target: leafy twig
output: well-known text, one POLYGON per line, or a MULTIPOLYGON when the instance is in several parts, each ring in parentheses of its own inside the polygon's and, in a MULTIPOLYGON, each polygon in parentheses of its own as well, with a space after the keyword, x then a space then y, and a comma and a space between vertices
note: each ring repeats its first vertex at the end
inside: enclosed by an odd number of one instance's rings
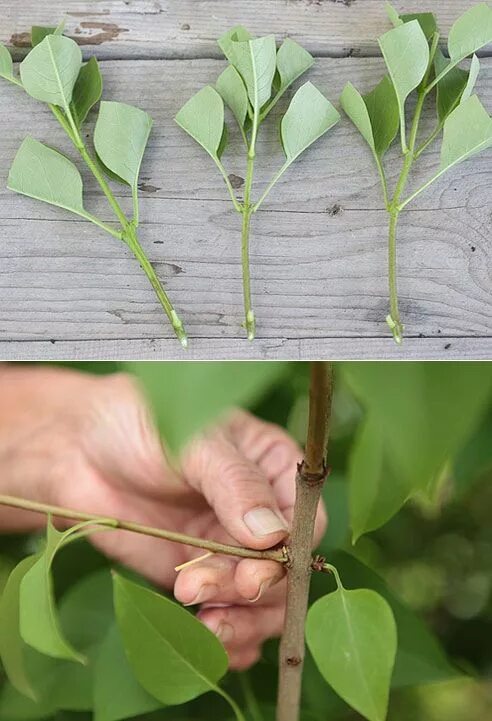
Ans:
POLYGON ((238 557, 271 560, 286 564, 287 558, 283 549, 274 549, 262 551, 235 546, 190 536, 169 530, 152 527, 129 521, 79 511, 72 509, 4 495, 0 495, 0 505, 2 505, 49 515, 56 517, 86 521, 103 526, 109 526, 113 529, 118 529, 160 538, 169 541, 199 548, 216 553, 238 557))
POLYGON ((177 122, 212 158, 223 177, 235 210, 242 216, 241 249, 245 327, 249 341, 255 337, 256 322, 251 299, 249 244, 251 219, 275 184, 289 166, 299 155, 337 122, 340 116, 329 101, 309 82, 304 84, 294 96, 281 122, 281 138, 286 160, 257 201, 252 201, 252 191, 257 137, 261 125, 278 101, 297 78, 309 69, 314 61, 311 55, 295 42, 287 38, 277 52, 273 35, 253 39, 245 27, 234 27, 220 38, 218 43, 230 64, 219 76, 215 87, 205 86, 183 106, 175 118, 177 122), (224 121, 224 103, 228 106, 238 124, 246 151, 246 172, 243 201, 237 199, 221 160, 227 141, 227 127, 224 121))
POLYGON ((396 342, 402 344, 403 328, 398 305, 397 280, 397 226, 400 213, 417 196, 453 166, 492 144, 492 121, 473 91, 480 67, 478 58, 473 54, 469 72, 457 68, 460 62, 492 40, 492 10, 485 2, 472 7, 456 20, 449 33, 448 42, 449 61, 438 48, 439 36, 436 20, 432 13, 401 15, 387 2, 388 14, 395 27, 380 37, 379 42, 389 73, 373 91, 363 96, 348 82, 341 96, 342 106, 372 150, 382 182, 384 200, 389 216, 388 261, 389 298, 390 312, 385 319, 396 342), (402 199, 413 165, 425 149, 435 141, 443 129, 440 166, 436 174, 408 197, 402 199), (382 159, 398 133, 400 128, 403 163, 393 196, 389 199, 382 159), (436 92, 437 125, 429 137, 417 145, 418 130, 425 103, 434 88, 436 92), (414 90, 418 93, 409 137, 407 142, 405 123, 405 104, 408 97, 414 90))

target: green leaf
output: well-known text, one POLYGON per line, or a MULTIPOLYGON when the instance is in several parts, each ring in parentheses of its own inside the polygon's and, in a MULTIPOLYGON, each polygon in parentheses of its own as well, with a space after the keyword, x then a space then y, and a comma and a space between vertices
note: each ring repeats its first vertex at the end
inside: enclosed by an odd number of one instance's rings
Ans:
POLYGON ((3 684, 0 690, 0 721, 39 721, 43 719, 53 718, 53 715, 57 710, 55 705, 48 699, 35 702, 18 692, 9 682, 3 684))
POLYGON ((489 400, 492 387, 492 372, 487 363, 414 363, 410 364, 382 363, 344 363, 343 372, 349 386, 366 410, 366 417, 354 444, 350 461, 350 496, 351 520, 354 540, 364 533, 379 527, 395 514, 410 496, 419 491, 427 491, 442 471, 444 465, 456 455, 480 420, 489 400))
POLYGON ((293 162, 300 154, 338 122, 340 116, 337 110, 311 82, 306 82, 295 94, 281 122, 281 137, 283 147, 288 163, 293 162))
POLYGON ((426 38, 430 40, 434 34, 438 31, 436 19, 435 15, 431 12, 425 12, 421 13, 412 13, 399 15, 404 24, 410 22, 413 20, 417 20, 426 38))
POLYGON ((373 591, 364 589, 347 590, 340 586, 337 590, 321 598, 309 609, 306 621, 306 639, 312 655, 323 677, 346 702, 370 721, 383 721, 386 717, 390 684, 397 647, 396 624, 390 607, 382 597, 373 591))
POLYGON ((279 381, 288 369, 285 364, 278 362, 255 363, 239 362, 232 364, 225 362, 203 362, 195 364, 184 364, 180 362, 167 362, 163 364, 151 364, 143 362, 127 362, 124 367, 137 376, 143 386, 155 415, 160 431, 170 448, 175 451, 181 448, 192 436, 217 419, 220 414, 237 405, 246 407, 259 400, 265 392, 271 388, 274 383, 279 381))
POLYGON ((232 44, 235 42, 241 42, 248 41, 252 37, 248 30, 243 26, 239 25, 232 28, 221 36, 217 42, 220 48, 229 62, 232 62, 232 44))
POLYGON ((385 2, 385 7, 386 13, 390 21, 395 28, 403 24, 403 21, 400 16, 397 10, 389 2, 385 2))
POLYGON ((243 79, 253 111, 259 113, 260 109, 270 98, 272 90, 272 83, 276 68, 276 50, 275 39, 273 35, 267 36, 240 42, 232 42, 231 47, 231 62, 236 68, 243 79))
POLYGON ((32 26, 31 31, 31 43, 32 47, 39 45, 46 36, 55 34, 56 28, 51 26, 32 26))
POLYGON ((396 92, 400 115, 400 126, 403 140, 405 136, 405 101, 408 96, 421 82, 425 74, 429 61, 429 48, 427 40, 418 21, 414 20, 389 31, 379 38, 379 44, 392 81, 396 92))
POLYGON ((443 139, 441 149, 441 158, 439 174, 486 148, 492 144, 492 120, 475 94, 468 99, 460 104, 449 116, 445 121, 443 139))
POLYGON ((227 656, 217 637, 190 613, 175 603, 156 593, 114 574, 114 599, 117 620, 128 659, 138 680, 149 693, 166 705, 182 704, 210 690, 217 690, 217 684, 227 671, 227 656))
POLYGON ((298 78, 312 66, 314 62, 313 56, 299 44, 287 37, 281 45, 277 53, 276 61, 276 65, 279 76, 279 91, 283 92, 298 78))
POLYGON ((99 157, 107 168, 128 183, 132 188, 136 189, 141 164, 152 125, 152 119, 146 112, 136 107, 122 103, 110 101, 101 101, 99 112, 94 132, 94 146, 99 157))
POLYGON ((492 42, 492 9, 484 2, 472 7, 460 16, 451 27, 448 37, 448 49, 451 63, 456 64, 466 57, 477 51, 485 45, 492 42))
POLYGON ((218 159, 218 152, 223 134, 224 124, 224 105, 221 95, 211 86, 206 86, 188 100, 178 113, 175 119, 178 125, 184 130, 210 154, 214 159, 218 159))
POLYGON ((398 131, 399 125, 399 114, 397 98, 391 81, 388 76, 384 76, 380 83, 368 94, 362 96, 351 83, 347 83, 342 93, 341 103, 344 110, 378 158, 382 157, 393 141, 398 131))
POLYGON ((82 63, 82 54, 78 45, 72 40, 63 36, 49 34, 37 45, 32 49, 20 65, 20 74, 23 85, 27 93, 38 100, 60 106, 68 113, 73 91, 82 63))
POLYGON ((476 482, 483 478, 492 468, 492 445, 489 440, 492 436, 492 407, 478 429, 469 440, 465 447, 460 452, 455 460, 453 478, 455 491, 461 494, 476 482))
POLYGON ((20 602, 20 588, 21 582, 25 575, 39 559, 40 555, 36 554, 23 559, 12 571, 9 577, 0 601, 0 654, 5 672, 11 684, 21 693, 34 700, 36 696, 31 685, 25 665, 24 650, 24 644, 20 632, 19 606, 20 602))
POLYGON ((80 214, 84 214, 82 191, 82 179, 76 166, 67 158, 57 151, 44 145, 28 135, 21 145, 15 157, 9 172, 7 187, 11 190, 71 211, 80 214))
MULTIPOLYGON (((438 118, 442 124, 449 115, 459 103, 468 81, 468 74, 466 71, 456 67, 448 71, 436 85, 437 96, 436 103, 438 118)), ((435 73, 437 77, 447 65, 448 61, 444 56, 439 47, 436 51, 434 62, 435 73)))
POLYGON ((87 116, 89 112, 100 99, 102 94, 103 84, 98 62, 95 57, 91 57, 89 61, 81 67, 77 80, 74 87, 71 108, 76 125, 80 128, 87 116))
POLYGON ((0 76, 8 80, 12 80, 14 78, 13 69, 13 63, 11 55, 7 48, 2 44, 0 44, 0 76))
POLYGON ((241 77, 235 68, 230 64, 219 76, 216 83, 216 88, 225 103, 232 112, 240 127, 243 129, 247 115, 249 102, 245 86, 241 77))
POLYGON ((470 69, 468 75, 466 86, 462 94, 460 102, 464 102, 470 98, 472 94, 476 84, 480 70, 480 63, 478 57, 475 55, 473 55, 470 65, 470 69))
POLYGON ((94 671, 94 721, 118 721, 150 712, 162 707, 162 703, 147 693, 137 681, 126 657, 120 633, 116 624, 112 623, 99 649, 94 671))
POLYGON ((63 544, 76 534, 73 528, 61 534, 48 519, 46 546, 40 557, 23 578, 20 585, 20 631, 23 641, 40 652, 52 657, 77 661, 84 664, 84 657, 76 651, 64 637, 61 629, 56 610, 51 572, 51 567, 56 554, 63 544))
MULTIPOLYGON (((451 665, 437 639, 427 627, 418 614, 401 601, 388 586, 382 577, 361 561, 350 554, 340 550, 330 550, 330 560, 338 570, 344 582, 345 587, 350 589, 365 588, 374 590, 387 601, 393 612, 397 628, 398 645, 393 676, 391 682, 392 688, 401 688, 449 680, 459 675, 459 671, 451 665)), ((315 574, 313 577, 310 596, 311 602, 326 594, 327 584, 334 585, 334 581, 328 579, 325 575, 315 574)))

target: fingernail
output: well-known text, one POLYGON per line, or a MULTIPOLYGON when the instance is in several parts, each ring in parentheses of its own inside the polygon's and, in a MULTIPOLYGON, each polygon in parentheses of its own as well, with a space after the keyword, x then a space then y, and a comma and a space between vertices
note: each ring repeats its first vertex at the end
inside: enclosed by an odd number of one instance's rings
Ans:
POLYGON ((189 606, 199 604, 210 600, 216 596, 219 590, 218 586, 214 584, 204 584, 200 589, 198 593, 193 600, 182 605, 189 606))
POLYGON ((246 513, 243 518, 245 524, 253 535, 260 538, 276 532, 288 530, 285 521, 278 516, 275 512, 268 508, 256 508, 246 513))
POLYGON ((221 623, 216 631, 216 635, 223 644, 229 643, 232 639, 234 635, 234 629, 230 624, 226 623, 221 623))

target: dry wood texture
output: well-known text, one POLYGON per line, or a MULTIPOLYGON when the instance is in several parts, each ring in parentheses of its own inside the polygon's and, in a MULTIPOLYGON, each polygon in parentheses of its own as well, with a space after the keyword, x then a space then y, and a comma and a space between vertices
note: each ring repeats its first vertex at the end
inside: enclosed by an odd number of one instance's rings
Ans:
MULTIPOLYGON (((347 119, 315 145, 283 177, 253 221, 251 249, 253 301, 258 319, 257 341, 252 344, 243 339, 240 252, 240 219, 233 211, 220 176, 202 150, 173 123, 173 116, 185 100, 205 83, 213 81, 224 63, 203 57, 215 53, 212 39, 233 23, 246 22, 257 32, 293 30, 292 35, 317 53, 343 55, 345 46, 356 47, 358 52, 375 52, 374 37, 386 27, 381 0, 278 2, 149 2, 7 2, 0 0, 1 40, 26 31, 31 21, 53 24, 68 7, 68 29, 73 32, 83 22, 113 23, 130 29, 94 48, 101 57, 140 56, 141 60, 104 60, 105 98, 129 101, 150 111, 155 123, 142 171, 141 239, 190 334, 189 358, 349 357, 354 358, 489 357, 492 345, 491 243, 492 171, 490 151, 455 168, 415 201, 402 218, 399 240, 400 294, 407 339, 401 349, 395 348, 384 323, 387 307, 386 251, 387 219, 370 153, 347 119), (144 59, 194 54, 200 59, 144 59)), ((147 282, 125 247, 86 222, 76 220, 63 211, 6 191, 7 170, 22 139, 28 133, 75 156, 47 109, 3 82, 0 94, 0 358, 73 357, 184 357, 147 282)), ((376 82, 384 69, 381 58, 320 58, 308 76, 335 102, 347 78, 364 90, 376 82)), ((256 196, 281 162, 277 123, 274 119, 262 129, 254 192, 256 196)), ((110 221, 112 216, 85 172, 87 207, 110 221)), ((478 89, 486 107, 492 108, 492 59, 485 59, 478 89)), ((438 16, 444 27, 470 4, 459 0, 439 2, 438 16)), ((226 166, 240 184, 245 173, 235 133, 226 166)), ((422 158, 415 185, 429 177, 439 160, 436 149, 422 158)), ((420 2, 395 2, 399 9, 416 10, 420 2)), ((389 172, 390 182, 397 176, 397 167, 389 172)))

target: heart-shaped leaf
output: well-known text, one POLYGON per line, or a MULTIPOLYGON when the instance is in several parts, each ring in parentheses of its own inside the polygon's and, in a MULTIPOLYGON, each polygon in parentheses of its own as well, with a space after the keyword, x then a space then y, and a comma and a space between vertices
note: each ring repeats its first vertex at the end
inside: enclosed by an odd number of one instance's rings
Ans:
POLYGON ((217 637, 190 613, 175 603, 156 593, 114 574, 114 599, 117 622, 129 662, 140 684, 153 696, 166 705, 181 704, 211 690, 217 690, 217 683, 227 671, 227 656, 217 637))
POLYGON ((218 159, 218 153, 224 129, 224 103, 220 94, 211 86, 205 86, 186 103, 177 114, 175 119, 178 125, 199 143, 214 159, 218 159))
POLYGON ((76 166, 62 154, 28 136, 21 145, 15 157, 9 173, 7 187, 16 192, 63 208, 79 214, 84 214, 82 191, 82 179, 76 166))
POLYGON ((451 63, 455 64, 459 62, 492 41, 492 10, 487 3, 483 2, 472 7, 457 19, 450 29, 448 37, 448 49, 451 63))
POLYGON ((99 157, 106 167, 135 189, 137 185, 141 164, 152 125, 152 119, 146 112, 134 106, 112 101, 101 101, 99 112, 94 132, 94 146, 99 157))
POLYGON ((10 682, 18 691, 31 699, 35 700, 35 693, 32 688, 25 665, 24 652, 25 647, 20 632, 19 606, 20 602, 20 585, 25 575, 34 565, 40 557, 38 553, 23 559, 11 572, 1 597, 0 606, 0 654, 4 670, 10 682))
POLYGON ((338 122, 340 116, 337 110, 311 82, 307 82, 297 90, 281 122, 281 135, 283 147, 288 163, 292 162, 305 150, 320 137, 338 122))
POLYGON ((89 112, 100 99, 102 94, 103 86, 102 78, 96 57, 91 57, 89 61, 83 65, 80 71, 74 87, 71 106, 72 112, 76 125, 80 128, 87 116, 89 112))
POLYGON ((492 146, 492 120, 476 95, 475 94, 457 106, 445 121, 443 139, 441 149, 441 158, 439 174, 486 148, 492 146))
POLYGON ((286 38, 281 45, 277 53, 276 62, 277 69, 279 76, 279 84, 278 91, 283 93, 290 85, 313 65, 314 59, 312 55, 297 43, 289 38, 286 38))
POLYGON ((229 62, 232 62, 232 42, 241 42, 248 41, 252 37, 248 30, 243 26, 239 25, 233 27, 221 36, 217 42, 220 48, 229 62))
POLYGON ((12 80, 14 78, 13 69, 13 63, 11 55, 7 48, 2 44, 0 44, 0 76, 8 80, 12 80))
POLYGON ((405 132, 405 101, 408 96, 421 82, 425 74, 429 61, 429 48, 427 40, 418 21, 413 20, 389 31, 379 38, 379 42, 397 97, 400 115, 400 127, 402 135, 402 146, 406 149, 405 132))
POLYGON ((390 606, 380 595, 373 591, 364 589, 347 590, 340 585, 337 591, 324 596, 314 603, 309 610, 306 621, 306 639, 319 671, 328 683, 348 704, 370 721, 385 721, 387 710, 390 684, 397 647, 397 637, 396 626, 390 606))
POLYGON ((249 102, 247 92, 243 80, 233 65, 229 65, 219 76, 216 83, 216 88, 225 103, 232 112, 240 127, 244 128, 245 121, 247 116, 249 102))
POLYGON ((347 83, 343 91, 341 98, 342 107, 378 158, 382 157, 393 141, 398 131, 399 125, 399 114, 398 103, 393 85, 388 76, 384 76, 378 85, 368 94, 362 96, 351 83, 347 83))
POLYGON ((72 40, 64 36, 48 34, 41 42, 32 49, 20 65, 20 73, 22 82, 25 89, 31 96, 41 101, 59 106, 68 113, 73 91, 82 63, 82 54, 78 45, 72 40))
POLYGON ((232 42, 231 47, 231 61, 238 71, 243 79, 247 90, 249 99, 254 112, 259 113, 260 109, 270 98, 272 90, 272 83, 276 68, 276 50, 275 39, 272 34, 264 37, 256 38, 240 42, 232 42))
POLYGON ((118 628, 114 622, 109 628, 103 642, 100 644, 94 670, 94 721, 118 721, 154 711, 162 707, 162 703, 148 694, 138 682, 129 664, 118 628))

